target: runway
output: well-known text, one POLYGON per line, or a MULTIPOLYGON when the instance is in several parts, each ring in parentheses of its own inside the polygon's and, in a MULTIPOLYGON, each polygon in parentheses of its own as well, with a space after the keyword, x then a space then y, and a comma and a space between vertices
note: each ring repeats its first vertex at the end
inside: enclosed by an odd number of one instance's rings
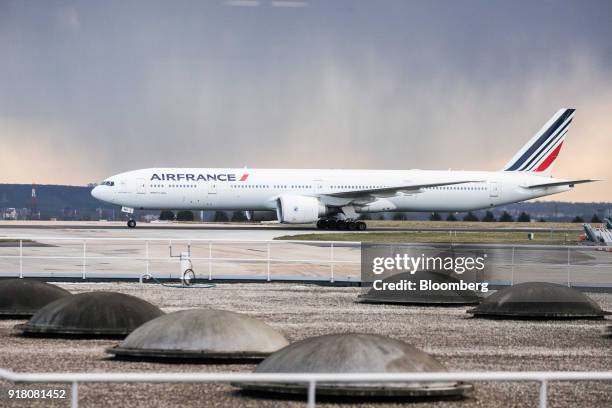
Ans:
POLYGON ((203 224, 149 223, 139 223, 136 229, 129 229, 124 222, 111 222, 63 221, 59 222, 51 221, 16 221, 6 222, 0 222, 0 236, 46 236, 57 237, 66 236, 89 237, 106 237, 166 238, 187 239, 194 238, 221 239, 267 240, 293 232, 297 233, 304 232, 317 232, 316 228, 303 226, 293 227, 287 227, 283 225, 255 224, 219 224, 207 223, 203 224))

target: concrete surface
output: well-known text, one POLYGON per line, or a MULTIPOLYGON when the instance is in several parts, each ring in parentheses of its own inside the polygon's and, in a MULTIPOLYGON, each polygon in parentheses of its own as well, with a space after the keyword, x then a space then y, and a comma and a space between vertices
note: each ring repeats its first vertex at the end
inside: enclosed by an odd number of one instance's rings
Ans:
POLYGON ((0 221, 0 236, 15 236, 34 235, 56 237, 60 236, 115 237, 164 238, 176 238, 187 239, 191 238, 259 240, 270 239, 290 233, 318 232, 311 226, 290 226, 278 224, 249 224, 199 223, 138 223, 137 228, 131 229, 126 227, 126 223, 122 222, 76 221, 0 221))
MULTIPOLYGON (((470 307, 422 307, 361 304, 353 302, 361 289, 273 283, 249 284, 223 284, 211 289, 177 289, 148 284, 113 283, 109 284, 80 284, 61 285, 73 292, 96 290, 113 290, 141 297, 159 306, 167 312, 196 307, 209 306, 244 313, 264 321, 279 330, 291 341, 322 334, 356 332, 380 334, 403 340, 433 355, 451 371, 470 370, 612 370, 612 339, 603 337, 602 330, 608 320, 520 321, 472 319, 465 312, 470 307)), ((68 371, 73 372, 155 372, 251 371, 255 365, 185 365, 113 361, 103 351, 118 342, 110 340, 71 340, 24 338, 13 335, 12 326, 23 321, 0 321, 0 367, 20 372, 68 371)), ((79 386, 82 407, 120 406, 125 407, 305 407, 304 400, 280 400, 244 395, 229 384, 87 384, 79 386)), ((397 407, 401 406, 432 407, 533 407, 537 405, 538 389, 535 383, 476 383, 473 398, 459 401, 421 402, 405 406, 396 401, 360 401, 321 403, 325 407, 397 407)), ((549 385, 549 407, 608 407, 612 405, 612 384, 592 382, 554 383, 549 385)), ((52 404, 47 401, 9 401, 6 397, 8 388, 52 388, 52 385, 15 385, 0 381, 0 407, 27 407, 68 406, 68 400, 52 404)), ((606 310, 612 310, 612 294, 588 294, 606 310)), ((63 384, 54 387, 67 389, 63 384)))

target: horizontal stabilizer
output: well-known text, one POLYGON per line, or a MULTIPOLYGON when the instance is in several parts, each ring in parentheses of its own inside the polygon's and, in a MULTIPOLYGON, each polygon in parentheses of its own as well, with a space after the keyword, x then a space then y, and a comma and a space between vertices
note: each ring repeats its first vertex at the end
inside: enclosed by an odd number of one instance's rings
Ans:
POLYGON ((580 184, 585 183, 600 181, 595 179, 583 179, 581 180, 575 180, 557 181, 548 183, 544 183, 532 185, 522 185, 523 188, 535 189, 540 188, 560 186, 568 185, 568 186, 572 187, 576 184, 580 184))

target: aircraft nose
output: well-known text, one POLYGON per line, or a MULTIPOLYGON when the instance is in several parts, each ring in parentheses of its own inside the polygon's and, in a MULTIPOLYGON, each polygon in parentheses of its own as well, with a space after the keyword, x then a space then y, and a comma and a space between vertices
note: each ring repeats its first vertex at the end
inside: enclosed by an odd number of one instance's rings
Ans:
POLYGON ((97 186, 92 189, 91 194, 94 198, 101 200, 101 187, 99 186, 97 186))

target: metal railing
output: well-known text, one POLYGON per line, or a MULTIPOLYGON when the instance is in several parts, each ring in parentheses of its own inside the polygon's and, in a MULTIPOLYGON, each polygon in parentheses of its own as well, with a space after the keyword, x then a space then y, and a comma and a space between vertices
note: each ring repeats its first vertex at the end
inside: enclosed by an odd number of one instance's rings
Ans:
MULTIPOLYGON (((0 247, 0 260, 14 260, 20 277, 27 276, 24 263, 31 260, 68 261, 77 261, 81 279, 87 279, 95 262, 126 261, 138 261, 137 266, 129 266, 138 270, 137 277, 152 277, 152 264, 178 262, 173 255, 173 247, 190 248, 197 245, 199 255, 189 257, 193 262, 199 265, 198 276, 212 280, 219 277, 213 273, 214 266, 233 264, 250 264, 263 266, 259 276, 271 282, 275 277, 272 273, 272 266, 281 264, 304 265, 314 268, 323 269, 323 273, 316 276, 333 283, 337 280, 336 268, 342 266, 354 266, 355 282, 359 282, 361 257, 361 243, 349 241, 261 240, 206 239, 193 238, 187 239, 150 238, 113 238, 21 236, 22 237, 0 237, 0 241, 14 242, 14 247, 0 247), (96 250, 96 244, 117 243, 138 244, 137 249, 139 253, 130 255, 100 254, 100 249, 96 250), (27 252, 32 243, 46 243, 67 243, 64 247, 52 248, 53 253, 39 254, 27 252), (243 251, 236 254, 215 254, 216 250, 232 248, 237 249, 251 249, 258 248, 257 256, 252 256, 253 252, 243 251), (159 249, 159 244, 167 246, 167 252, 162 254, 159 249), (297 256, 292 251, 302 250, 306 247, 310 249, 297 256), (151 253, 151 245, 156 245, 157 253, 151 253), (346 252, 347 248, 360 250, 354 253, 346 252), (6 251, 15 248, 15 254, 7 254, 6 251), (65 248, 75 242, 77 247, 65 248)), ((502 250, 507 251, 504 259, 489 264, 495 267, 505 267, 505 278, 510 285, 517 281, 516 271, 536 265, 544 267, 555 267, 569 286, 572 282, 572 275, 575 270, 603 271, 607 269, 612 271, 612 252, 607 252, 608 248, 589 246, 516 245, 504 246, 493 244, 481 244, 477 246, 484 250, 502 250), (556 263, 548 263, 542 260, 523 260, 517 253, 524 254, 532 250, 547 250, 556 251, 556 263), (598 253, 603 263, 586 264, 574 255, 573 251, 598 253)), ((475 244, 447 244, 453 248, 472 247, 475 244)), ((415 247, 445 244, 406 244, 415 247)), ((611 286, 612 282, 601 274, 607 281, 598 283, 611 286)), ((179 278, 170 273, 169 278, 179 278)), ((1 269, 0 273, 10 272, 1 269)))
POLYGON ((150 238, 125 238, 49 237, 34 236, 30 237, 0 237, 0 240, 19 242, 17 255, 0 255, 0 259, 19 259, 19 277, 24 278, 24 260, 34 259, 41 260, 76 260, 81 262, 81 279, 87 279, 88 261, 101 260, 118 260, 143 262, 142 278, 151 276, 151 262, 176 262, 177 255, 173 255, 173 245, 186 245, 189 252, 192 244, 208 244, 208 256, 190 256, 191 261, 202 261, 208 265, 208 279, 213 280, 213 264, 227 262, 265 264, 267 281, 272 281, 271 264, 322 264, 329 265, 329 279, 331 283, 335 282, 335 265, 360 265, 359 256, 356 260, 338 259, 336 252, 338 247, 351 247, 360 248, 361 243, 352 241, 318 241, 296 240, 245 240, 223 239, 204 239, 192 238, 188 239, 150 238), (28 243, 34 241, 79 242, 82 248, 79 255, 38 255, 24 254, 24 242, 28 243), (143 242, 143 256, 116 256, 110 255, 96 256, 88 252, 88 242, 143 242), (328 253, 326 257, 302 259, 273 257, 273 247, 287 244, 306 245, 315 245, 328 253), (233 244, 240 245, 247 244, 260 245, 265 244, 266 252, 264 257, 235 257, 213 256, 213 249, 219 244, 233 244), (150 247, 151 243, 167 243, 169 256, 157 257, 150 255, 150 247))
MULTIPOLYGON (((605 252, 610 252, 606 248, 591 246, 562 246, 558 247, 559 255, 563 257, 563 261, 552 265, 565 268, 566 274, 566 282, 568 287, 571 286, 571 278, 572 266, 578 266, 572 262, 571 252, 575 250, 605 252)), ((515 280, 515 269, 532 265, 531 263, 517 262, 515 261, 516 255, 516 249, 528 248, 531 249, 552 249, 548 246, 539 246, 535 245, 531 246, 516 245, 511 247, 511 260, 509 265, 511 269, 510 284, 514 286, 515 280)), ((612 272, 612 263, 600 265, 601 264, 588 265, 588 268, 597 269, 610 269, 612 272)), ((551 264, 542 263, 542 265, 549 265, 551 264)), ((610 254, 610 258, 612 259, 612 254, 610 254)), ((585 265, 581 265, 580 266, 585 267, 585 265)))
POLYGON ((449 372, 427 373, 241 373, 53 373, 16 373, 0 368, 0 378, 15 383, 71 383, 71 408, 78 408, 78 387, 80 383, 104 382, 125 383, 130 382, 153 383, 169 382, 174 383, 213 382, 236 383, 252 382, 277 383, 302 383, 307 385, 307 403, 309 408, 314 408, 316 403, 316 388, 318 383, 373 382, 429 382, 452 381, 515 382, 535 382, 539 384, 539 408, 547 407, 549 381, 612 381, 612 371, 594 372, 568 371, 570 372, 539 371, 529 372, 449 372))

